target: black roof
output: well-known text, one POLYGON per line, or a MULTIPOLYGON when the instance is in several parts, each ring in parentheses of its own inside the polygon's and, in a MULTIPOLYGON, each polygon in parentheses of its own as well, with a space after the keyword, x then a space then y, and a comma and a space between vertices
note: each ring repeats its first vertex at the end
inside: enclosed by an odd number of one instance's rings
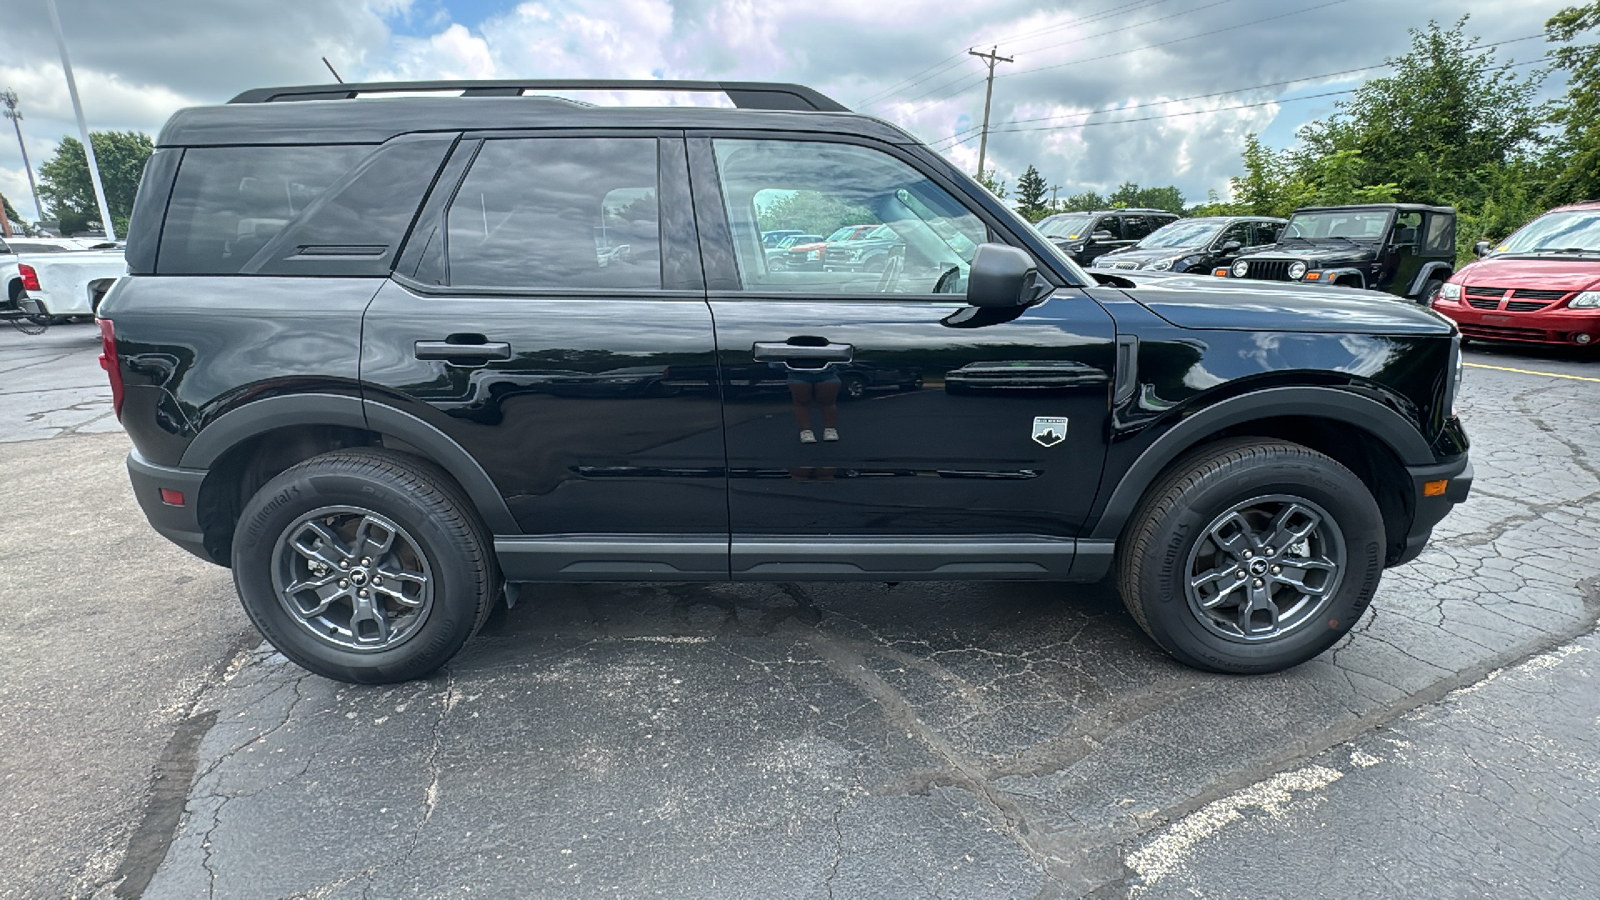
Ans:
POLYGON ((157 140, 158 146, 327 143, 377 144, 404 133, 543 128, 636 128, 789 130, 851 133, 894 143, 919 143, 903 130, 877 119, 856 114, 817 92, 799 85, 745 82, 610 81, 501 81, 497 82, 426 82, 322 85, 248 90, 226 105, 181 109, 168 121, 157 140), (543 90, 659 90, 724 93, 737 108, 682 106, 638 107, 597 106, 563 98, 522 93, 543 90), (421 92, 460 90, 461 95, 358 99, 357 94, 421 92))
POLYGON ((1370 204, 1354 204, 1338 206, 1328 206, 1306 207, 1296 209, 1294 213, 1351 210, 1366 210, 1383 211, 1396 210, 1456 214, 1456 208, 1448 206, 1435 206, 1413 203, 1374 203, 1370 204))
POLYGON ((1099 215, 1119 213, 1156 214, 1179 216, 1180 215, 1169 210, 1150 208, 1124 208, 1120 209, 1112 209, 1085 211, 1079 210, 1057 212, 1045 218, 1066 215, 1099 215))

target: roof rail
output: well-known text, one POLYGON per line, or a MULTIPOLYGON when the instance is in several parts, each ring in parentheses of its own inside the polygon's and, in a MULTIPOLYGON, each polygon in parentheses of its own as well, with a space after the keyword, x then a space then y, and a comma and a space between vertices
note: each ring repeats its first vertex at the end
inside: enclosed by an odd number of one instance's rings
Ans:
POLYGON ((571 91, 588 90, 611 91, 670 91, 716 93, 724 94, 740 109, 847 112, 848 108, 810 88, 786 83, 649 80, 598 80, 565 79, 561 80, 506 80, 343 83, 254 89, 245 91, 228 102, 233 104, 294 101, 352 99, 361 94, 431 92, 460 89, 462 97, 494 97, 521 96, 524 91, 571 91))

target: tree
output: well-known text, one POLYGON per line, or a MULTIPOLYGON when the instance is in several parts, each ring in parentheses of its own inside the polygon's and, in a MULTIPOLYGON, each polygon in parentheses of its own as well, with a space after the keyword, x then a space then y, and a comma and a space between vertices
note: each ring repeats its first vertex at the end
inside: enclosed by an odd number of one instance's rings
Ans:
MULTIPOLYGON (((40 167, 39 193, 50 214, 58 219, 63 233, 80 232, 101 222, 83 145, 72 137, 63 137, 53 156, 40 167)), ((137 189, 145 164, 153 151, 153 142, 148 135, 134 131, 121 132, 92 132, 91 135, 109 210, 118 234, 125 234, 137 189)))
POLYGON ((1065 211, 1092 211, 1110 208, 1110 202, 1093 190, 1070 195, 1062 201, 1061 209, 1065 211))
POLYGON ((1007 196, 1006 182, 997 178, 996 170, 991 168, 979 174, 976 180, 997 198, 1003 200, 1007 196))
POLYGON ((769 203, 758 205, 757 216, 760 230, 793 229, 826 237, 843 225, 879 224, 879 219, 869 208, 848 202, 835 195, 809 190, 799 190, 787 194, 769 203))
POLYGON ((11 221, 22 223, 23 220, 7 198, 0 194, 0 207, 3 207, 3 214, 5 218, 11 221))
POLYGON ((1036 221, 1043 217, 1047 210, 1045 198, 1048 188, 1045 180, 1033 165, 1029 165, 1017 181, 1016 192, 1019 212, 1031 221, 1036 221))
POLYGON ((1563 102, 1554 109, 1551 120, 1562 129, 1551 148, 1550 157, 1554 173, 1545 198, 1550 205, 1600 198, 1600 43, 1577 46, 1570 45, 1580 34, 1600 27, 1600 1, 1562 9, 1545 24, 1549 41, 1570 44, 1554 50, 1555 66, 1568 72, 1568 89, 1563 102))

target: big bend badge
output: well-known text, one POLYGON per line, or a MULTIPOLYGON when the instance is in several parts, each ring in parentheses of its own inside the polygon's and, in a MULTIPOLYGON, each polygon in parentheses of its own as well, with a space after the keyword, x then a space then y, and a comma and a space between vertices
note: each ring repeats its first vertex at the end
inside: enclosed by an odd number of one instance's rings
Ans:
POLYGON ((1064 417, 1035 417, 1033 421, 1032 439, 1044 447, 1053 447, 1063 442, 1066 438, 1068 426, 1068 419, 1064 417))

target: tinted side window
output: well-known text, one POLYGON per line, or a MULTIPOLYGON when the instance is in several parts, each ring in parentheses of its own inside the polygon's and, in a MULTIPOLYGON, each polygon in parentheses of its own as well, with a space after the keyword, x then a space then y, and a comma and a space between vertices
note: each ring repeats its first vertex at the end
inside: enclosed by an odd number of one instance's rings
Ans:
POLYGON ((446 216, 446 251, 450 284, 488 287, 649 289, 661 287, 657 141, 653 138, 539 138, 486 140, 458 190, 446 216))
POLYGON ((985 226, 956 198, 908 164, 878 150, 845 144, 803 141, 714 140, 714 149, 740 277, 745 290, 839 294, 926 294, 962 292, 976 246, 988 238, 985 226), (760 248, 761 231, 789 228, 825 236, 825 240, 768 257, 760 248))
POLYGON ((1252 225, 1251 232, 1252 237, 1248 243, 1249 247, 1275 243, 1284 226, 1280 223, 1259 222, 1252 225))
POLYGON ((454 140, 454 134, 393 141, 364 159, 349 175, 310 205, 244 267, 244 272, 274 275, 318 275, 387 276, 401 243, 445 155, 454 140))
POLYGON ((1137 241, 1142 239, 1155 229, 1148 217, 1135 215, 1122 216, 1122 235, 1124 239, 1137 241))
POLYGON ((1445 254, 1453 252, 1455 247, 1455 217, 1435 214, 1430 216, 1425 244, 1425 251, 1431 254, 1445 254))
POLYGON ((1250 238, 1251 230, 1249 223, 1236 223, 1228 227, 1216 244, 1219 249, 1228 242, 1237 241, 1243 246, 1251 246, 1250 238))
POLYGON ((1118 216, 1111 215, 1099 218, 1094 222, 1089 231, 1089 236, 1099 232, 1109 232, 1111 240, 1119 240, 1123 238, 1122 224, 1118 216))
POLYGON ((171 198, 161 239, 157 265, 160 274, 236 274, 293 219, 373 149, 369 145, 196 148, 185 150, 171 198))

